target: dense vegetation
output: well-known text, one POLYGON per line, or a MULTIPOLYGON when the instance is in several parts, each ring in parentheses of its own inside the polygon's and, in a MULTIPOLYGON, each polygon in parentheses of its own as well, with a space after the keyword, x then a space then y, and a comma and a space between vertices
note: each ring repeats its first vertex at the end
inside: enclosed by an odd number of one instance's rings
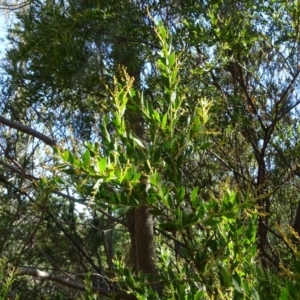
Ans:
POLYGON ((1 63, 0 134, 0 254, 0 299, 266 299, 300 299, 300 251, 300 168, 299 79, 300 1, 216 0, 212 1, 168 0, 161 1, 65 0, 29 0, 24 2, 2 4, 1 9, 14 15, 8 31, 9 46, 1 63))

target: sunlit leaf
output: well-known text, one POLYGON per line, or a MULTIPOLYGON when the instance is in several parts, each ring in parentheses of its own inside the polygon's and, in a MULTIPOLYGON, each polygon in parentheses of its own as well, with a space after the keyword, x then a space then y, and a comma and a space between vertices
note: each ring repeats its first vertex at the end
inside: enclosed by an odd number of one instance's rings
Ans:
POLYGON ((91 157, 90 154, 90 152, 87 148, 86 150, 82 156, 83 164, 86 168, 88 165, 89 165, 91 157))
POLYGON ((167 119, 168 117, 167 113, 165 114, 164 115, 162 119, 161 126, 162 129, 165 129, 167 123, 167 119))
POLYGON ((99 172, 102 173, 106 170, 107 164, 107 159, 108 158, 105 157, 101 158, 98 162, 99 172))
POLYGON ((175 52, 172 52, 168 58, 169 62, 169 67, 171 68, 174 64, 176 60, 175 52))
POLYGON ((145 148, 145 147, 141 141, 140 139, 133 137, 133 139, 137 145, 138 144, 141 148, 145 148))

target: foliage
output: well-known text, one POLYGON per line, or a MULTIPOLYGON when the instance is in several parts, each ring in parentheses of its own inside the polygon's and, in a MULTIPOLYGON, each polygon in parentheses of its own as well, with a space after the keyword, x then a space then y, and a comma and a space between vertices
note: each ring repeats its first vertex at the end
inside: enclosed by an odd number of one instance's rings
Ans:
POLYGON ((3 260, 1 292, 5 298, 11 292, 26 298, 75 299, 299 299, 299 245, 300 223, 298 150, 299 130, 297 89, 299 84, 297 58, 299 8, 296 1, 201 1, 197 4, 192 1, 84 1, 35 1, 16 14, 17 20, 8 33, 12 46, 7 52, 3 75, 2 114, 13 122, 1 127, 1 196, 0 249, 3 260), (155 255, 144 258, 156 267, 150 271, 133 261, 133 245, 141 243, 142 234, 155 255), (42 144, 33 127, 37 128, 52 141, 54 153, 42 144))
MULTIPOLYGON (((193 299, 217 297, 227 299, 240 296, 258 297, 255 287, 255 281, 250 270, 255 268, 254 261, 256 254, 255 240, 256 232, 256 213, 250 200, 244 199, 238 194, 227 192, 222 199, 212 199, 206 202, 198 196, 198 187, 190 188, 185 186, 181 170, 189 159, 200 157, 209 145, 209 133, 206 128, 206 124, 209 120, 209 111, 210 103, 205 99, 200 99, 193 116, 190 116, 183 106, 185 96, 181 91, 180 83, 177 78, 179 62, 171 47, 170 40, 164 27, 161 24, 158 28, 162 49, 158 63, 164 90, 164 96, 161 100, 161 110, 153 109, 150 103, 143 101, 142 112, 147 122, 145 126, 149 134, 148 142, 139 140, 125 125, 124 116, 126 105, 130 97, 136 97, 130 78, 125 74, 123 84, 116 82, 113 93, 115 109, 111 117, 104 117, 101 129, 104 138, 98 151, 94 144, 88 143, 83 154, 73 154, 68 150, 57 149, 57 155, 64 163, 58 167, 63 174, 57 176, 64 179, 68 186, 75 184, 76 191, 81 195, 90 197, 89 204, 93 209, 110 207, 118 218, 125 212, 119 208, 129 209, 143 204, 139 199, 145 199, 157 221, 159 229, 173 234, 176 252, 162 240, 157 243, 157 259, 160 267, 156 281, 163 283, 162 299, 188 299, 192 295, 193 299), (110 125, 114 129, 111 135, 106 128, 110 125)), ((147 299, 151 298, 152 292, 144 286, 147 281, 146 276, 141 285, 135 286, 141 275, 137 278, 131 277, 125 266, 123 275, 127 286, 147 299)))

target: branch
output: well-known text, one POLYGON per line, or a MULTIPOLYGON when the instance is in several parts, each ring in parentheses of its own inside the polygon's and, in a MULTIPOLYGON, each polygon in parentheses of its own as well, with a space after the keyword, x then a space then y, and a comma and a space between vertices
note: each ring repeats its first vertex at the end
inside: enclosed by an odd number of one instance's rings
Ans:
MULTIPOLYGON (((27 179, 32 182, 40 180, 40 179, 24 172, 5 162, 1 160, 0 161, 0 165, 1 165, 7 168, 13 172, 27 179)), ((74 197, 68 195, 56 190, 55 189, 52 193, 65 198, 72 201, 77 202, 79 202, 79 199, 77 199, 74 197)))
POLYGON ((298 68, 292 79, 287 87, 283 92, 279 100, 277 101, 276 102, 276 106, 279 106, 277 105, 284 101, 292 87, 300 73, 300 69, 298 68))
POLYGON ((4 2, 3 0, 0 4, 0 10, 4 10, 13 11, 21 9, 31 4, 31 1, 29 0, 30 1, 26 1, 19 3, 21 4, 10 4, 4 3, 4 2))
MULTIPOLYGON (((72 237, 62 225, 61 223, 56 220, 55 216, 48 210, 47 213, 48 215, 57 227, 63 232, 66 237, 77 249, 82 255, 98 273, 102 273, 101 269, 96 266, 93 261, 85 252, 82 248, 72 237)), ((1 176, 0 177, 0 181, 2 181, 7 184, 13 188, 19 193, 27 197, 30 201, 34 203, 34 199, 26 192, 17 188, 14 186, 9 182, 7 182, 5 178, 1 176)))
POLYGON ((295 256, 293 252, 293 250, 283 237, 278 234, 269 227, 263 222, 262 221, 262 225, 269 231, 274 235, 280 239, 280 240, 284 242, 284 243, 287 247, 290 251, 291 249, 291 253, 295 259, 295 256))
POLYGON ((15 264, 16 268, 19 264, 21 259, 22 253, 23 255, 25 251, 27 246, 32 242, 41 224, 44 219, 44 216, 45 214, 48 201, 49 194, 47 192, 43 200, 44 204, 43 202, 42 212, 40 217, 36 225, 31 233, 22 247, 20 252, 17 257, 17 259, 15 264))
MULTIPOLYGON (((17 274, 15 275, 29 275, 35 277, 47 279, 68 287, 83 291, 86 291, 86 286, 77 282, 72 282, 66 279, 56 275, 46 272, 33 268, 24 267, 20 267, 17 274)), ((126 293, 126 292, 110 290, 94 287, 92 287, 93 292, 95 292, 101 295, 105 296, 110 297, 113 299, 138 300, 137 299, 134 295, 126 293)))
POLYGON ((7 119, 1 115, 0 116, 0 123, 1 123, 15 129, 30 135, 42 141, 46 144, 50 146, 55 146, 57 145, 56 141, 41 133, 25 125, 7 119))
MULTIPOLYGON (((32 182, 37 181, 40 179, 26 173, 21 170, 16 168, 5 162, 1 160, 0 159, 0 164, 9 169, 13 172, 18 174, 24 178, 25 178, 31 181, 32 182)), ((110 219, 112 219, 111 220, 123 225, 123 226, 127 227, 127 223, 113 216, 105 211, 101 208, 99 207, 94 208, 97 210, 110 219)), ((82 202, 81 200, 76 198, 59 191, 55 190, 51 192, 52 193, 67 199, 76 203, 76 202, 82 204, 82 202)))

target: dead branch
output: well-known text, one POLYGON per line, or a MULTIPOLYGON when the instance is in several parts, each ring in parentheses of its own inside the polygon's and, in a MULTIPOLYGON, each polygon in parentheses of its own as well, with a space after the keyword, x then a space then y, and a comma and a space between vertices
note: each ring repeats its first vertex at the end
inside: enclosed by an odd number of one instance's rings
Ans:
MULTIPOLYGON (((35 277, 47 279, 51 281, 53 281, 65 286, 75 289, 83 291, 86 291, 86 287, 82 284, 77 282, 71 281, 62 277, 43 271, 34 268, 24 267, 20 267, 17 272, 16 275, 27 275, 35 277)), ((125 292, 105 289, 94 287, 92 287, 93 292, 97 293, 104 296, 110 297, 113 299, 138 300, 137 299, 134 295, 125 292)))

